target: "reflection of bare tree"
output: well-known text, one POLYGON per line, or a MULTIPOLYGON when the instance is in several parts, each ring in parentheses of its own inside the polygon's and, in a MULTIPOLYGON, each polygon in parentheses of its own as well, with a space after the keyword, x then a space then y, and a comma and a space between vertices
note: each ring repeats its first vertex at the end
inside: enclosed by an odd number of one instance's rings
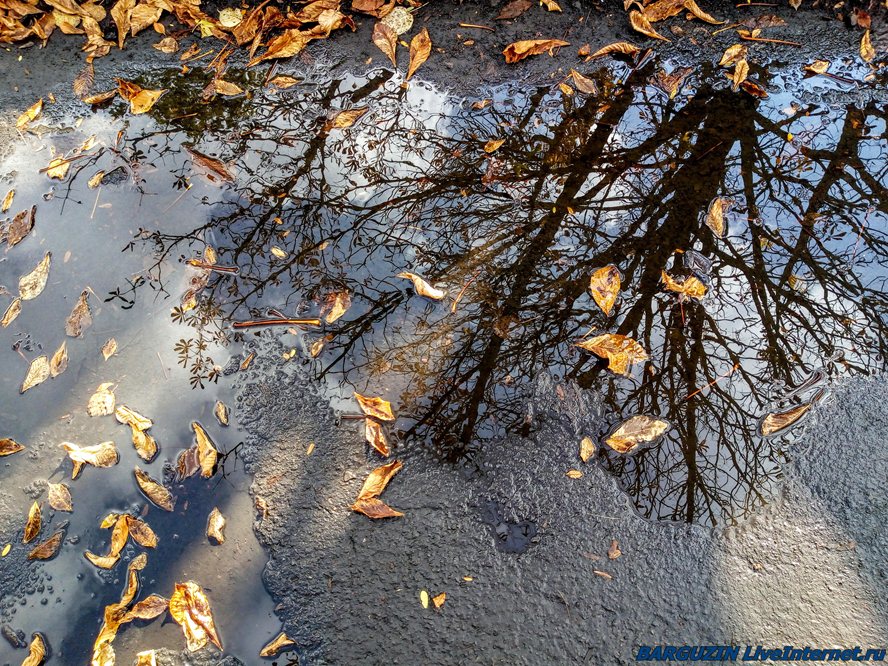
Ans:
MULTIPOLYGON (((615 420, 636 413, 660 414, 674 425, 663 443, 626 458, 603 452, 602 459, 646 516, 712 523, 754 506, 777 469, 778 448, 756 435, 756 420, 769 409, 774 384, 792 386, 826 358, 842 351, 848 369, 867 372, 886 349, 884 281, 888 267, 886 157, 875 138, 886 122, 875 105, 834 113, 812 107, 784 117, 750 97, 702 84, 690 96, 667 100, 644 84, 652 69, 630 72, 619 86, 601 77, 602 94, 582 100, 510 91, 482 110, 420 114, 405 90, 381 76, 353 90, 339 80, 281 101, 266 98, 219 142, 222 157, 237 163, 241 185, 226 201, 214 202, 215 219, 183 236, 159 230, 150 234, 160 261, 196 249, 212 233, 220 263, 239 266, 239 275, 213 274, 202 294, 199 325, 218 324, 220 317, 249 318, 270 305, 293 315, 315 314, 327 293, 349 290, 353 304, 345 317, 323 331, 326 341, 318 371, 370 391, 384 372, 387 387, 397 386, 405 438, 429 441, 450 457, 466 456, 485 438, 505 430, 531 430, 524 389, 543 370, 603 391, 615 420), (600 362, 572 346, 593 327, 633 336, 651 352, 652 363, 634 380, 611 377, 600 362), (586 290, 591 271, 612 262, 624 273, 623 300, 611 322, 597 308, 586 290), (447 284, 451 297, 466 288, 454 310, 413 298, 394 274, 410 269, 447 284), (662 271, 697 271, 711 286, 705 303, 680 302, 659 285, 662 271), (735 199, 727 237, 718 239, 702 220, 716 195, 735 199), (326 133, 320 128, 331 111, 365 104, 372 110, 356 129, 326 133), (497 136, 506 142, 492 155, 482 151, 485 140, 497 136), (737 365, 730 378, 715 381, 737 365)), ((175 154, 178 137, 170 133, 165 151, 175 154)))

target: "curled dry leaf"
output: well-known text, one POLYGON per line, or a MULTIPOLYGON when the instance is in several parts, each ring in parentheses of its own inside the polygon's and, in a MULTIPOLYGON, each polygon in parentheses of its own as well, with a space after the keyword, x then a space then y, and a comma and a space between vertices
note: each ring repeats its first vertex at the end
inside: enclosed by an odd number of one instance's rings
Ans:
POLYGON ((859 50, 861 58, 868 63, 874 59, 876 54, 871 41, 870 31, 868 28, 862 36, 859 50))
POLYGON ((137 619, 142 620, 151 620, 157 618, 168 610, 169 600, 157 594, 152 594, 133 605, 124 618, 123 623, 137 619))
POLYGON ((194 432, 197 446, 197 455, 203 477, 208 478, 212 476, 217 461, 218 451, 211 439, 202 426, 195 420, 191 425, 194 432))
POLYGON ((648 359, 648 354, 640 344, 632 338, 619 334, 603 334, 575 344, 579 347, 608 360, 608 369, 617 374, 627 374, 631 365, 648 359))
POLYGON ((368 397, 355 392, 354 396, 357 401, 362 412, 367 416, 383 421, 394 421, 395 419, 391 407, 391 403, 380 397, 368 397))
POLYGON ((396 55, 397 43, 397 35, 394 30, 387 25, 380 21, 375 24, 372 36, 372 41, 389 59, 392 63, 394 67, 397 67, 396 55))
POLYGON ((396 460, 391 463, 376 468, 367 477, 355 502, 350 508, 355 511, 363 514, 372 519, 403 516, 403 514, 393 509, 377 498, 384 491, 391 478, 401 470, 403 466, 401 462, 396 460))
POLYGON ((618 541, 615 539, 612 541, 608 550, 608 558, 612 560, 619 558, 623 554, 619 547, 618 541))
POLYGON ((135 427, 131 426, 131 439, 134 447, 137 453, 144 461, 149 462, 156 456, 159 448, 155 439, 148 433, 135 427))
POLYGON ((388 446, 385 434, 380 423, 369 418, 365 420, 365 438, 372 447, 383 456, 388 456, 390 452, 388 446))
POLYGON ((20 389, 20 393, 24 393, 31 388, 38 385, 43 382, 51 376, 51 370, 49 360, 44 354, 34 359, 31 363, 20 389))
POLYGON ((588 462, 595 453, 596 447, 592 439, 588 437, 584 437, 580 443, 579 456, 584 463, 588 462))
POLYGON ((595 271, 590 280, 589 288, 593 298, 596 303, 608 317, 610 316, 621 287, 621 276, 619 271, 616 266, 609 265, 595 271))
POLYGON ((432 43, 427 29, 423 27, 422 31, 412 38, 409 49, 410 53, 410 57, 406 79, 409 80, 419 67, 427 60, 430 55, 432 47, 432 43))
POLYGON ((76 444, 68 442, 62 442, 59 446, 63 447, 74 464, 72 474, 72 479, 76 479, 85 464, 101 468, 111 467, 117 464, 119 458, 118 453, 113 441, 107 441, 99 444, 85 447, 81 447, 76 444))
POLYGON ((66 512, 73 512, 72 498, 68 486, 62 483, 48 483, 48 502, 53 509, 66 512))
POLYGON ((48 560, 53 558, 58 551, 64 538, 65 533, 62 529, 53 534, 50 538, 34 547, 29 553, 27 557, 28 560, 48 560))
POLYGON ((92 320, 88 300, 89 291, 84 289, 81 293, 69 316, 66 321, 65 329, 66 333, 69 337, 80 337, 85 329, 89 328, 92 324, 92 320))
POLYGON ((632 451, 641 444, 653 442, 669 429, 669 422, 657 419, 644 415, 639 415, 626 420, 605 439, 605 443, 614 450, 624 454, 632 451))
POLYGON ((687 276, 680 279, 676 279, 672 277, 664 271, 661 271, 661 278, 665 289, 678 293, 683 297, 693 298, 701 301, 706 294, 707 288, 697 277, 691 276, 687 276))
POLYGON ((562 12, 560 5, 554 0, 540 0, 540 4, 546 7, 547 11, 554 12, 562 12))
POLYGON ((736 63, 732 75, 731 73, 732 89, 735 91, 739 90, 740 85, 748 78, 749 70, 749 65, 747 59, 739 59, 736 63))
POLYGON ((23 540, 22 542, 26 544, 33 540, 39 533, 42 525, 40 505, 35 501, 30 508, 24 531, 23 540))
POLYGON ((594 95, 599 93, 597 86, 593 80, 586 77, 574 69, 570 69, 570 76, 577 90, 582 93, 594 95))
POLYGON ((725 22, 717 19, 705 12, 698 6, 694 0, 685 0, 683 4, 684 8, 688 10, 692 16, 712 25, 720 25, 725 22))
POLYGON ((327 324, 332 324, 344 315, 351 305, 351 299, 348 291, 340 291, 328 295, 321 312, 324 317, 327 324))
POLYGON ((225 181, 232 182, 235 180, 234 176, 228 168, 226 164, 220 160, 209 156, 202 153, 193 148, 186 146, 186 150, 193 163, 219 177, 225 181))
POLYGON ((106 362, 109 358, 117 353, 118 347, 116 340, 112 337, 106 341, 101 350, 102 356, 106 362))
POLYGON ((45 642, 41 634, 35 632, 29 645, 29 651, 28 655, 22 663, 22 666, 39 666, 44 663, 46 652, 46 647, 45 642))
POLYGON ((220 425, 227 427, 230 423, 230 411, 228 406, 223 401, 216 401, 213 412, 220 425))
POLYGON ((210 514, 209 514, 206 532, 208 538, 215 541, 218 545, 224 543, 224 530, 226 525, 226 521, 222 514, 217 507, 214 507, 210 514))
POLYGON ((7 193, 0 205, 0 213, 6 213, 12 205, 15 195, 15 189, 10 189, 7 193))
POLYGON ((134 474, 137 484, 144 495, 154 504, 160 508, 167 511, 172 512, 174 508, 175 500, 171 492, 164 486, 138 467, 134 467, 134 474))
POLYGON ((521 40, 508 45, 503 52, 507 63, 515 63, 530 56, 537 55, 547 52, 551 55, 554 55, 554 50, 560 47, 569 46, 569 43, 561 40, 553 39, 536 39, 534 40, 521 40))
POLYGON ((177 583, 173 594, 169 601, 169 610, 172 617, 182 628, 186 639, 188 651, 194 652, 204 647, 210 641, 221 650, 222 646, 215 629, 209 602, 202 588, 191 580, 184 583, 177 583))
POLYGON ((114 639, 121 624, 127 621, 127 607, 131 604, 139 590, 139 581, 138 572, 144 569, 147 563, 147 556, 143 552, 130 562, 127 573, 127 584, 119 602, 107 605, 104 610, 104 621, 94 644, 91 666, 114 666, 115 662, 114 651, 111 644, 114 639))
POLYGON ((51 252, 46 252, 43 258, 33 270, 19 279, 19 293, 22 300, 30 300, 35 298, 40 295, 44 289, 47 281, 51 265, 51 252))
POLYGON ((641 51, 640 47, 625 41, 620 41, 609 44, 599 49, 587 57, 590 60, 609 55, 625 55, 630 57, 634 57, 641 51))
POLYGON ((27 109, 17 118, 16 125, 17 129, 23 129, 31 122, 40 117, 43 107, 43 99, 41 98, 27 109))
POLYGON ((566 476, 570 478, 575 480, 583 477, 583 473, 582 472, 578 470, 573 469, 566 472, 566 476))
POLYGON ((92 417, 105 416, 112 414, 115 410, 115 396, 111 389, 113 383, 107 382, 99 385, 97 389, 89 399, 87 406, 87 414, 92 417))
POLYGON ((151 420, 143 416, 132 409, 125 405, 118 405, 114 411, 117 421, 121 423, 142 431, 150 429, 154 423, 151 420))
POLYGON ((155 548, 158 542, 157 536, 147 523, 131 516, 127 515, 122 517, 126 522, 129 534, 136 543, 147 548, 155 548))
POLYGON ((57 377, 67 369, 68 361, 68 356, 66 343, 64 340, 50 360, 50 373, 53 378, 57 377))
POLYGON ((10 438, 0 438, 0 457, 11 455, 22 451, 26 448, 14 440, 10 438))
POLYGON ((718 64, 723 67, 728 67, 734 64, 738 61, 746 58, 748 51, 748 46, 741 44, 734 44, 725 50, 718 64))
POLYGON ((287 75, 277 75, 270 80, 268 84, 279 89, 287 89, 301 82, 301 80, 287 75))
POLYGON ((400 272, 396 277, 408 279, 413 282, 414 289, 418 295, 434 300, 441 300, 445 298, 447 293, 445 290, 441 290, 431 286, 427 281, 420 276, 409 272, 400 272))
POLYGON ((274 657, 282 651, 297 644, 283 632, 281 632, 263 647, 259 654, 260 657, 274 657))
POLYGON ((638 32, 648 37, 668 42, 672 40, 670 40, 660 34, 655 30, 646 16, 637 10, 632 10, 629 15, 631 27, 638 32))
POLYGON ((148 112, 166 91, 165 89, 151 90, 153 89, 144 89, 136 84, 118 78, 114 80, 118 83, 118 94, 130 104, 130 112, 134 115, 143 114, 148 112))
POLYGON ((505 139, 491 139, 485 143, 484 148, 484 152, 488 154, 492 153, 499 149, 505 142, 505 139))
POLYGON ((15 320, 21 312, 22 306, 22 300, 20 297, 16 297, 9 305, 5 311, 0 324, 4 329, 15 320))
POLYGON ((769 413, 763 420, 760 426, 760 431, 762 436, 768 436, 779 432, 793 425, 811 409, 813 403, 805 403, 780 412, 769 413))
POLYGON ((828 70, 831 64, 830 61, 824 60, 816 60, 813 62, 803 66, 803 71, 813 74, 825 74, 828 70))
POLYGON ((705 219, 705 223, 713 232, 716 236, 720 238, 724 237, 726 230, 725 215, 733 203, 732 199, 721 197, 716 197, 709 205, 705 219))
POLYGON ((364 106, 340 111, 331 119, 326 122, 323 130, 328 131, 332 129, 345 129, 350 127, 368 112, 369 107, 364 106))
POLYGON ((6 232, 7 248, 13 248, 28 236, 34 226, 36 213, 36 205, 28 209, 17 214, 10 223, 6 232))

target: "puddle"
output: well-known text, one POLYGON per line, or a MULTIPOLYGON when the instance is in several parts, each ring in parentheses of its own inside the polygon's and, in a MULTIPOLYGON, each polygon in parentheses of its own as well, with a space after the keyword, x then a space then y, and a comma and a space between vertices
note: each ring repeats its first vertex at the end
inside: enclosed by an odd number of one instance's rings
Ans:
MULTIPOLYGON (((211 415, 216 399, 233 405, 233 386, 257 335, 278 336, 343 412, 353 412, 352 390, 390 399, 399 418, 391 434, 396 451, 427 445, 451 463, 483 454, 484 443, 509 431, 532 436, 542 423, 530 407, 531 384, 544 372, 561 385, 602 393, 607 418, 577 423, 576 438, 602 439, 620 421, 638 413, 659 416, 672 426, 660 443, 625 457, 600 446, 596 455, 645 518, 714 524, 738 520, 773 495, 792 432, 763 439, 758 433, 763 416, 816 395, 839 375, 879 372, 884 364, 888 246, 884 108, 830 103, 830 83, 810 83, 803 103, 778 91, 763 101, 712 85, 718 73, 690 74, 673 100, 650 82, 660 64, 640 69, 599 70, 599 96, 565 96, 557 89, 498 88, 485 103, 452 99, 418 82, 406 88, 384 71, 360 79, 308 80, 286 91, 263 89, 253 73, 226 77, 255 91, 253 98, 199 100, 207 78, 200 70, 147 76, 143 84, 171 89, 147 117, 123 117, 119 106, 87 115, 68 132, 26 137, 1 168, 17 191, 11 214, 37 203, 36 229, 0 263, 0 281, 10 289, 50 249, 55 260, 46 290, 0 336, 5 356, 0 405, 4 431, 33 452, 3 460, 0 478, 21 524, 44 479, 59 482, 71 472, 57 443, 116 440, 122 457, 115 469, 88 469, 73 483, 74 513, 48 517, 42 538, 61 520, 70 520, 68 539, 56 560, 32 567, 26 597, 2 600, 2 625, 46 632, 55 656, 67 664, 86 660, 105 605, 119 599, 125 564, 106 575, 83 560, 83 549, 105 553, 109 535, 97 525, 108 511, 142 512, 161 538, 142 579, 145 592, 169 595, 176 580, 195 579, 208 590, 226 651, 249 661, 279 629, 260 579, 264 558, 253 534, 248 479, 229 456, 225 475, 173 484, 178 501, 173 515, 151 507, 139 493, 130 472, 137 463, 156 477, 192 442, 191 420, 201 420, 224 452, 234 450, 241 438, 236 425, 222 429, 211 415), (139 462, 123 425, 84 413, 88 396, 105 381, 115 382, 117 399, 153 419, 161 453, 149 466, 139 462), (64 338, 64 320, 85 288, 92 289, 93 325, 82 339, 70 339, 68 371, 19 397, 28 358, 54 351, 64 338), (604 331, 632 336, 651 357, 623 378, 574 343, 604 331), (604 315, 587 290, 592 272, 611 263, 621 271, 623 288, 611 318, 604 315), (235 329, 231 323, 273 317, 324 319, 337 296, 348 292, 350 305, 341 319, 323 325, 235 329), (57 152, 77 146, 94 133, 98 143, 59 183, 35 172, 57 152), (703 302, 681 301, 660 283, 662 272, 695 275, 709 287, 703 302), (419 297, 399 272, 415 272, 449 293, 440 303, 419 297), (226 544, 210 546, 203 531, 214 505, 229 519, 226 544), (703 221, 716 196, 733 199, 721 239, 703 221), (350 129, 323 130, 334 111, 365 106, 369 111, 350 129), (221 161, 234 180, 196 163, 185 147, 221 161), (226 271, 209 271, 186 262, 207 260, 208 246, 226 271), (98 349, 113 336, 120 352, 105 362, 98 349), (110 175, 94 190, 87 183, 99 169, 110 175)), ((184 645, 176 624, 124 628, 114 645, 123 664, 140 648, 184 645)), ((490 525, 506 524, 506 546, 525 549, 534 535, 520 524, 518 538, 494 505, 482 512, 490 525)), ((0 567, 20 566, 28 548, 18 543, 0 567)), ((769 83, 774 90, 800 77, 787 72, 769 83)))

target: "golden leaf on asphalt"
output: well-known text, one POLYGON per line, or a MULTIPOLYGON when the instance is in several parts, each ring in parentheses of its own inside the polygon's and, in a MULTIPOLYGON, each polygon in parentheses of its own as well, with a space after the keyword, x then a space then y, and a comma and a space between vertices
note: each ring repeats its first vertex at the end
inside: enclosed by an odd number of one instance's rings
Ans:
POLYGON ((138 544, 147 548, 155 548, 158 542, 157 536, 147 523, 129 515, 122 516, 126 523, 130 537, 138 544))
POLYGON ((179 42, 173 37, 167 36, 160 40, 160 41, 153 45, 153 48, 165 54, 171 54, 176 53, 179 49, 179 42))
POLYGON ((0 207, 0 212, 5 213, 8 211, 11 206, 14 199, 15 193, 15 189, 10 189, 5 196, 0 207))
POLYGON ((222 646, 215 629, 209 602, 204 592, 199 585, 191 581, 184 583, 177 583, 173 594, 169 601, 169 611, 174 620, 181 625, 186 639, 188 650, 192 652, 199 650, 211 641, 221 650, 222 646))
POLYGON ((595 454, 596 447, 592 439, 587 436, 582 439, 580 443, 579 456, 584 463, 588 462, 591 457, 595 454))
POLYGON ((737 59, 733 73, 731 74, 732 88, 735 91, 739 90, 740 85, 748 78, 749 70, 749 65, 747 59, 737 59))
POLYGON ((63 180, 67 175, 70 165, 70 160, 63 158, 58 157, 51 159, 46 169, 47 176, 52 179, 63 180))
POLYGON ((631 25, 634 30, 648 37, 668 42, 672 41, 659 34, 653 27, 644 14, 636 10, 631 10, 629 16, 631 25))
POLYGON ((291 639, 283 632, 281 632, 263 647, 259 654, 260 657, 273 657, 286 648, 296 645, 296 642, 291 639))
POLYGON ((684 8, 688 10, 694 17, 711 24, 716 25, 720 25, 725 22, 714 18, 699 7, 694 0, 685 0, 683 4, 684 8))
POLYGON ((406 79, 409 80, 416 71, 428 58, 431 52, 432 47, 432 43, 427 29, 423 27, 422 31, 412 38, 409 49, 410 57, 406 79))
POLYGON ((18 129, 22 129, 41 115, 43 107, 43 99, 41 98, 30 107, 23 112, 17 119, 16 126, 18 129))
POLYGON ((92 320, 88 300, 89 290, 83 290, 66 321, 65 331, 69 337, 80 337, 83 331, 92 324, 92 320))
POLYGON ((135 604, 127 613, 122 622, 128 622, 135 619, 144 620, 151 620, 156 618, 164 613, 168 610, 169 601, 165 598, 156 594, 152 594, 135 604))
POLYGON ((805 64, 803 67, 803 71, 814 74, 823 74, 827 72, 831 64, 830 61, 824 60, 816 60, 809 64, 805 64))
POLYGON ((68 442, 62 442, 60 445, 68 454, 74 465, 72 473, 72 479, 76 479, 82 469, 83 465, 88 464, 96 467, 103 468, 110 467, 116 465, 118 461, 118 453, 113 441, 107 441, 96 445, 81 447, 76 444, 68 442))
POLYGON ((214 507, 209 515, 207 524, 206 533, 208 538, 213 540, 218 544, 222 544, 224 541, 224 530, 226 525, 226 521, 222 514, 217 507, 214 507))
POLYGON ((598 93, 598 88, 594 81, 583 75, 574 69, 570 69, 570 75, 576 89, 581 93, 594 95, 598 93))
POLYGON ((705 285, 696 277, 692 276, 687 276, 680 279, 676 279, 672 277, 664 271, 661 271, 661 278, 665 289, 674 292, 679 293, 681 296, 700 300, 705 296, 707 289, 705 285))
POLYGON ((33 540, 39 533, 41 528, 41 511, 38 503, 35 501, 30 508, 27 521, 24 529, 23 542, 26 544, 33 540))
POLYGON ((608 317, 610 315, 615 303, 621 287, 621 276, 619 270, 614 265, 609 265, 595 271, 590 280, 589 288, 593 298, 596 303, 608 317))
POLYGON ((34 633, 32 636, 32 640, 29 646, 29 653, 23 662, 21 666, 39 666, 44 663, 46 652, 46 647, 43 637, 38 633, 34 633))
POLYGON ((810 410, 812 403, 805 403, 789 409, 779 412, 769 413, 763 420, 760 427, 761 436, 768 436, 781 431, 793 425, 810 410))
POLYGON ((510 44, 504 49, 503 54, 507 63, 515 63, 530 56, 537 55, 547 52, 553 57, 556 48, 570 45, 569 43, 561 40, 553 39, 537 39, 533 40, 521 40, 510 44))
POLYGON ((623 554, 619 547, 618 541, 615 539, 612 541, 608 550, 608 558, 612 560, 619 558, 623 554))
POLYGON ((51 370, 49 361, 44 354, 35 358, 30 365, 24 380, 20 388, 20 393, 24 393, 31 388, 43 382, 51 376, 51 370))
POLYGON ((26 238, 33 228, 35 221, 36 209, 36 205, 28 209, 17 214, 10 223, 7 229, 6 238, 8 248, 14 247, 25 238, 26 238))
POLYGON ((484 152, 488 154, 492 153, 499 149, 504 143, 506 139, 491 139, 485 143, 484 148, 484 152))
POLYGON ((327 324, 332 324, 344 315, 351 305, 351 299, 348 291, 340 291, 328 295, 322 308, 321 313, 324 317, 327 324))
POLYGON ((12 545, 11 543, 7 543, 0 551, 0 557, 6 557, 9 553, 11 551, 12 545))
POLYGON ((68 361, 68 356, 66 343, 64 340, 60 346, 50 359, 50 373, 53 378, 57 377, 67 369, 68 361))
POLYGON ((388 456, 389 452, 386 437, 381 424, 374 420, 369 418, 365 420, 365 438, 371 446, 383 456, 388 456))
POLYGON ((11 455, 22 451, 26 448, 11 438, 0 438, 0 457, 11 455))
POLYGON ((654 441, 669 429, 669 423, 646 415, 638 415, 627 420, 618 427, 605 439, 605 443, 614 450, 620 453, 629 453, 642 443, 648 443, 654 441))
POLYGON ((101 350, 102 356, 106 362, 109 358, 117 353, 118 348, 116 340, 112 337, 106 341, 101 350))
POLYGON ((72 82, 72 86, 74 93, 77 97, 82 98, 87 94, 94 84, 94 65, 89 61, 77 75, 72 82))
POLYGON ((174 508, 174 500, 173 496, 169 490, 138 467, 135 467, 134 472, 137 484, 144 495, 154 504, 160 508, 171 512, 174 508))
POLYGON ((87 406, 87 414, 92 417, 105 416, 112 414, 115 410, 115 396, 111 389, 114 383, 106 382, 99 385, 97 389, 90 397, 87 406))
POLYGON ((446 601, 447 596, 445 592, 443 592, 433 597, 432 597, 431 601, 435 608, 441 608, 446 601))
POLYGON ((48 503, 54 509, 59 511, 72 512, 73 508, 71 495, 68 486, 62 483, 48 483, 48 503))
POLYGON ((301 80, 287 75, 277 75, 268 82, 270 85, 280 89, 287 89, 301 82, 301 80))
POLYGON ((412 281, 416 293, 421 296, 434 300, 441 300, 446 297, 447 291, 433 287, 424 279, 420 276, 409 272, 400 272, 396 277, 408 279, 412 281))
POLYGON ((734 44, 725 50, 718 64, 723 67, 728 67, 734 64, 738 61, 746 58, 748 51, 748 46, 741 44, 734 44))
POLYGON ((40 295, 44 289, 47 281, 51 265, 51 252, 46 252, 43 258, 33 270, 19 279, 19 293, 22 300, 30 300, 35 298, 40 295))
POLYGON ((28 560, 49 560, 55 556, 65 536, 65 532, 60 530, 54 533, 50 538, 34 547, 29 553, 27 557, 28 560))
POLYGON ((156 440, 148 433, 135 427, 131 426, 131 439, 134 447, 140 457, 147 462, 150 462, 156 455, 158 451, 158 446, 156 440))
POLYGON ((868 63, 874 59, 876 54, 871 41, 870 30, 866 30, 861 39, 859 51, 862 59, 868 63))
POLYGON ((375 418, 384 421, 394 421, 395 419, 391 407, 391 403, 380 397, 368 397, 354 392, 354 396, 357 401, 362 412, 367 416, 375 418))
POLYGON ((221 401, 216 401, 213 412, 218 422, 223 426, 228 426, 230 422, 230 411, 227 405, 221 401))
POLYGON ((331 129, 345 129, 350 127, 368 112, 369 107, 364 106, 340 111, 330 120, 325 123, 324 128, 325 132, 331 129))
POLYGON ((218 451, 209 436, 204 429, 198 422, 194 421, 191 425, 195 435, 197 446, 197 455, 201 469, 201 473, 204 478, 208 478, 212 476, 217 461, 218 451))
POLYGON ((366 500, 359 499, 350 507, 355 511, 361 513, 371 519, 378 519, 400 517, 405 514, 390 507, 377 498, 373 498, 366 500))
POLYGON ((216 93, 225 96, 234 96, 243 94, 244 90, 237 85, 231 82, 225 81, 221 79, 214 79, 213 84, 213 88, 216 93))
POLYGON ((22 300, 20 297, 16 297, 9 305, 6 310, 0 323, 3 328, 7 327, 11 323, 17 318, 21 311, 21 306, 22 300))
POLYGON ((151 110, 151 109, 158 100, 166 91, 165 89, 151 90, 153 89, 144 89, 134 83, 117 78, 118 87, 117 91, 120 96, 130 104, 130 112, 134 115, 143 114, 151 110))
POLYGON ((562 12, 561 8, 555 0, 540 0, 540 4, 544 6, 548 11, 553 12, 562 12))
POLYGON ((136 659, 135 666, 157 666, 155 650, 146 650, 148 651, 143 651, 136 654, 136 659))
POLYGON ((573 469, 566 472, 566 476, 570 478, 575 480, 583 477, 583 473, 582 472, 578 470, 573 469))
POLYGON ((720 238, 724 237, 726 231, 725 214, 733 203, 732 199, 721 197, 716 197, 710 204, 708 208, 705 220, 706 225, 711 229, 716 236, 720 238))
POLYGON ((628 373, 630 365, 647 360, 649 355, 640 344, 632 338, 619 334, 603 334, 575 344, 579 347, 608 360, 608 368, 614 373, 623 375, 628 373))
POLYGON ((393 509, 377 498, 383 492, 392 477, 400 471, 403 466, 401 462, 396 460, 391 463, 376 468, 369 474, 363 485, 355 503, 351 505, 352 510, 363 514, 372 519, 403 516, 403 514, 393 509))
POLYGON ((422 589, 419 594, 420 602, 423 608, 428 608, 429 602, 429 595, 427 590, 422 589))
POLYGON ((149 419, 141 415, 125 405, 118 405, 114 411, 117 421, 121 423, 142 431, 150 429, 154 423, 149 419))
POLYGON ((599 49, 587 57, 588 60, 615 54, 633 57, 639 53, 641 49, 637 46, 628 42, 621 41, 609 44, 599 49))

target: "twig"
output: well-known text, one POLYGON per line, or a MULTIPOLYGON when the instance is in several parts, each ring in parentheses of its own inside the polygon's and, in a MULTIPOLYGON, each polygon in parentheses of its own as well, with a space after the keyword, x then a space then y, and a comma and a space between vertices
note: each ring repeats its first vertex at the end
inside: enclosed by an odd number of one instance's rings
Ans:
POLYGON ((467 289, 478 276, 481 271, 480 267, 471 278, 467 281, 458 294, 454 300, 451 306, 451 312, 454 313, 456 312, 457 306, 464 294, 467 289))
POLYGON ((475 24, 463 23, 459 23, 459 27, 468 28, 480 29, 495 32, 495 29, 487 26, 475 24))
POLYGON ((739 362, 736 362, 729 371, 725 374, 720 376, 713 380, 703 387, 697 389, 687 396, 684 400, 686 401, 700 393, 704 390, 713 386, 723 379, 730 376, 734 372, 739 368, 740 364, 739 362))
POLYGON ((320 326, 321 322, 320 319, 281 319, 275 318, 273 319, 265 319, 241 321, 233 323, 233 328, 237 330, 255 327, 278 325, 297 325, 320 326))

